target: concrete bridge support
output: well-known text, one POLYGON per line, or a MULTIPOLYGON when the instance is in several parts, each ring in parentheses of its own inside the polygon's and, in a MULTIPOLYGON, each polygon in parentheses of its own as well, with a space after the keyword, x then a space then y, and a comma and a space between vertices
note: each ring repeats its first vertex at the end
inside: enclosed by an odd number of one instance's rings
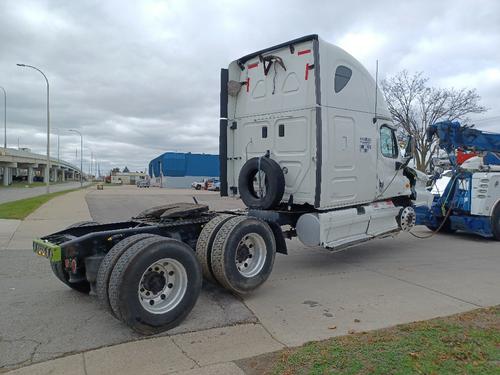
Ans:
POLYGON ((32 166, 28 166, 27 171, 27 180, 28 184, 32 184, 33 182, 34 172, 34 168, 32 166))
POLYGON ((9 186, 11 182, 11 169, 10 167, 4 166, 3 169, 3 179, 2 179, 4 187, 5 186, 9 186))
POLYGON ((2 184, 5 186, 10 186, 8 185, 12 184, 13 168, 17 168, 18 167, 17 163, 12 162, 14 163, 0 163, 0 167, 3 167, 3 173, 2 184))

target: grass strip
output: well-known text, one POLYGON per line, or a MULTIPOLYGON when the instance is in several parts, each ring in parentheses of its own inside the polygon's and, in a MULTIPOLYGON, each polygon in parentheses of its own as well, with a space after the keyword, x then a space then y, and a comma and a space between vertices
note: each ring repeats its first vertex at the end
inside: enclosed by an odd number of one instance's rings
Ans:
POLYGON ((38 196, 4 203, 0 205, 0 219, 18 219, 22 220, 37 209, 42 205, 50 200, 55 197, 71 192, 76 191, 81 189, 77 188, 75 189, 65 190, 63 191, 46 194, 38 196))
POLYGON ((309 343, 297 348, 288 349, 240 361, 238 365, 248 374, 384 374, 500 374, 500 306, 496 306, 447 317, 401 325, 386 329, 351 334, 322 341, 309 343))

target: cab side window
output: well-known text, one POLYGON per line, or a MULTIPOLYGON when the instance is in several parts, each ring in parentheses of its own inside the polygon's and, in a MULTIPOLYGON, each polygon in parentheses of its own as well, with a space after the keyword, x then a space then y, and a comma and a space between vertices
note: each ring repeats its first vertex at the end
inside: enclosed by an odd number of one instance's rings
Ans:
POLYGON ((340 65, 336 68, 334 80, 334 89, 335 93, 339 93, 347 84, 351 78, 352 74, 352 70, 346 66, 340 65))
POLYGON ((396 158, 398 155, 398 145, 396 136, 394 130, 388 126, 382 125, 380 129, 380 138, 381 152, 383 156, 391 158, 396 158))

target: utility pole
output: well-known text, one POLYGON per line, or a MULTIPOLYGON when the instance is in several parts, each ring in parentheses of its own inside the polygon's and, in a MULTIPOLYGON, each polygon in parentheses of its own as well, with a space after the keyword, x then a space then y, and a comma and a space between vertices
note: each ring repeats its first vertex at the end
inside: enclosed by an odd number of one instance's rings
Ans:
POLYGON ((7 116, 7 97, 6 90, 1 86, 0 85, 0 89, 2 89, 4 93, 4 147, 6 150, 7 146, 7 131, 6 133, 7 125, 6 127, 7 120, 6 122, 7 116))
POLYGON ((50 121, 49 98, 49 82, 45 74, 38 68, 30 65, 24 64, 17 64, 17 66, 30 68, 36 70, 41 73, 44 78, 46 82, 47 92, 47 149, 46 166, 47 170, 45 175, 46 183, 46 193, 48 194, 50 191, 50 166, 51 168, 50 159, 50 121))
POLYGON ((55 129, 57 130, 57 155, 58 163, 60 163, 60 135, 59 128, 55 129))
POLYGON ((83 186, 83 138, 82 133, 77 130, 71 129, 68 131, 73 132, 74 132, 80 135, 81 141, 81 146, 80 151, 81 149, 80 156, 80 184, 82 188, 83 186))

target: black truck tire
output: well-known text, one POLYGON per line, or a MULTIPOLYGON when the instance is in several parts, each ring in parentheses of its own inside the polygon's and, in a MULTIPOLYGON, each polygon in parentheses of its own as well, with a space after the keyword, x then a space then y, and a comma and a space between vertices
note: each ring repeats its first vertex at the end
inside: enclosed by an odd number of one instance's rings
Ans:
POLYGON ((493 235, 496 240, 500 241, 500 202, 499 202, 494 209, 491 218, 491 223, 493 235))
POLYGON ((114 315, 114 313, 109 301, 108 288, 109 281, 113 268, 120 257, 129 247, 142 240, 154 236, 153 234, 135 234, 120 241, 111 248, 106 255, 99 266, 96 281, 96 292, 99 301, 105 309, 114 315))
POLYGON ((62 262, 50 262, 51 268, 55 276, 61 281, 72 289, 84 294, 89 294, 91 289, 89 282, 85 280, 74 283, 69 282, 69 274, 63 269, 62 262))
POLYGON ((65 229, 68 229, 80 227, 83 227, 95 225, 99 225, 99 223, 94 221, 82 221, 72 224, 65 229))
POLYGON ((217 233, 224 223, 235 216, 228 214, 224 214, 215 217, 204 226, 198 238, 196 246, 196 255, 201 265, 203 277, 208 281, 217 285, 217 282, 213 275, 211 267, 211 253, 214 240, 217 233))
POLYGON ((285 189, 285 180, 283 171, 277 162, 267 157, 255 157, 248 160, 241 169, 238 180, 238 188, 240 196, 245 205, 250 208, 267 210, 275 207, 281 202, 285 189), (262 183, 265 187, 265 194, 261 196, 255 191, 254 182, 255 177, 259 172, 259 168, 266 175, 262 183))
POLYGON ((217 233, 213 244, 211 256, 211 264, 214 277, 225 288, 237 294, 245 294, 252 291, 264 283, 269 276, 273 268, 276 250, 276 246, 274 234, 267 223, 256 218, 241 216, 227 220, 217 233))
POLYGON ((155 334, 175 327, 187 316, 194 306, 201 292, 202 280, 201 267, 192 249, 184 243, 174 239, 155 236, 140 241, 128 248, 121 256, 113 269, 109 283, 109 297, 111 306, 115 314, 119 318, 132 329, 142 334, 155 334))

